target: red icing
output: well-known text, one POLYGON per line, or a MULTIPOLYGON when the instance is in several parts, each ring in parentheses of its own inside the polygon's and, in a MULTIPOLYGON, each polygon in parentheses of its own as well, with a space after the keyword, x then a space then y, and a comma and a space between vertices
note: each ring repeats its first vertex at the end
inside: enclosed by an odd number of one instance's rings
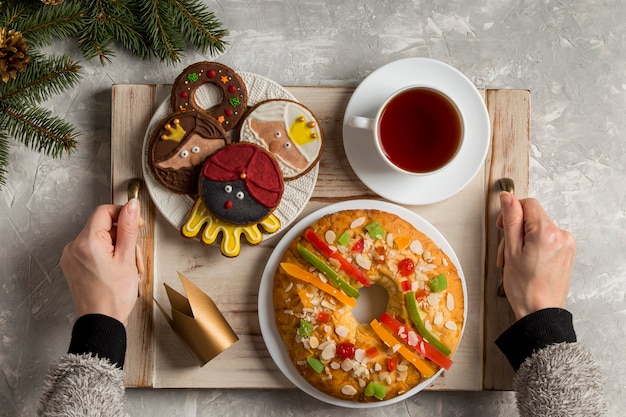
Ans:
POLYGON ((227 200, 225 203, 225 209, 227 209, 227 210, 232 208, 233 204, 231 200, 227 200))
POLYGON ((181 98, 186 99, 188 98, 188 92, 186 91, 182 91, 180 94, 181 98))
POLYGON ((237 87, 235 85, 231 85, 228 87, 228 91, 231 93, 235 93, 237 91, 237 87))
POLYGON ((207 72, 207 76, 210 78, 215 78, 217 74, 215 70, 208 70, 207 72))
POLYGON ((248 191, 253 198, 266 207, 273 208, 279 204, 283 191, 283 180, 281 171, 276 161, 271 154, 256 145, 245 143, 241 143, 227 146, 219 150, 210 156, 203 168, 202 174, 208 179, 221 182, 243 180, 248 191))
POLYGON ((234 113, 235 112, 231 109, 227 108, 226 110, 225 108, 225 115, 228 117, 232 116, 234 113))

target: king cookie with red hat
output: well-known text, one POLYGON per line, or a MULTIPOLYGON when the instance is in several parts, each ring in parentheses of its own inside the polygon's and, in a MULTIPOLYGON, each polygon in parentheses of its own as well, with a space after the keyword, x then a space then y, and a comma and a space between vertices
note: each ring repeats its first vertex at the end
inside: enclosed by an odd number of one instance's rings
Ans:
POLYGON ((239 225, 251 225, 259 222, 271 214, 280 203, 284 188, 283 176, 280 168, 274 157, 268 152, 259 146, 249 143, 235 143, 220 149, 211 155, 204 164, 199 183, 199 194, 205 206, 211 213, 222 221, 239 225))

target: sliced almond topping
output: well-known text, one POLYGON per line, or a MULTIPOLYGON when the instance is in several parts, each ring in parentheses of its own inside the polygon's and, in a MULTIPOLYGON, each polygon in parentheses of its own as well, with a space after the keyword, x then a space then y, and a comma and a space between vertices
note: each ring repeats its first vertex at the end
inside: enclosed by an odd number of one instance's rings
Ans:
POLYGON ((458 330, 457 329, 457 326, 455 322, 451 321, 447 321, 444 326, 448 329, 454 331, 458 330))
POLYGON ((436 307, 438 306, 441 299, 441 294, 432 292, 428 295, 427 300, 428 302, 431 306, 436 307))
POLYGON ((437 312, 434 317, 433 323, 436 325, 438 325, 442 324, 444 319, 443 314, 442 312, 437 312))
POLYGON ((370 269, 372 264, 371 260, 361 254, 357 254, 355 259, 357 264, 362 268, 366 270, 370 269))
POLYGON ((316 348, 319 346, 319 341, 316 336, 311 336, 309 340, 309 343, 310 347, 315 349, 316 348))
POLYGON ((328 361, 329 360, 335 357, 336 353, 336 346, 334 342, 333 343, 329 343, 322 351, 320 356, 322 360, 328 361))
POLYGON ((394 237, 392 233, 387 233, 385 238, 387 246, 390 248, 393 248, 394 244, 394 237))
POLYGON ((325 239, 328 244, 331 244, 335 242, 336 236, 335 232, 331 230, 327 230, 324 235, 325 239))
POLYGON ((350 228, 353 229, 358 227, 364 224, 365 221, 365 217, 360 217, 352 221, 351 225, 350 223, 350 228))
POLYGON ((357 392, 357 391, 353 386, 349 385, 344 385, 341 390, 341 391, 344 395, 348 395, 351 396, 356 394, 357 392))
POLYGON ((453 311, 455 306, 454 299, 453 295, 450 293, 448 293, 446 299, 446 306, 449 311, 453 311))
POLYGON ((292 289, 294 284, 293 285, 293 281, 288 284, 288 285, 284 290, 284 292, 288 292, 292 289))
POLYGON ((347 336, 349 331, 349 329, 345 326, 341 325, 336 327, 335 332, 337 335, 343 338, 347 336))
POLYGON ((339 363, 335 362, 331 362, 329 366, 334 370, 336 370, 340 369, 341 365, 339 363))
POLYGON ((410 243, 409 248, 411 251, 412 252, 417 255, 421 255, 423 252, 423 247, 420 241, 416 240, 415 240, 410 243))
POLYGON ((354 365, 354 362, 350 359, 344 359, 341 364, 341 369, 347 372, 353 369, 354 365))

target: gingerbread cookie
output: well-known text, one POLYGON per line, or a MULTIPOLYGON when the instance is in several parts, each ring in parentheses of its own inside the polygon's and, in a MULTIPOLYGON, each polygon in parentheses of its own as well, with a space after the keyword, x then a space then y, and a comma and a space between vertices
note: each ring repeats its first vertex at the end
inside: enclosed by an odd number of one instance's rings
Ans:
POLYGON ((300 103, 289 100, 269 100, 259 103, 246 114, 240 129, 240 141, 257 144, 273 154, 279 164, 285 180, 295 179, 305 174, 318 162, 322 151, 324 142, 323 133, 315 117, 310 110, 300 103))
POLYGON ((190 112, 176 112, 167 116, 153 132, 148 148, 148 164, 156 179, 164 186, 175 193, 188 194, 197 194, 197 182, 202 165, 210 154, 230 143, 230 139, 227 133, 216 120, 202 113, 190 112))
POLYGON ((172 91, 170 104, 174 111, 187 111, 204 112, 216 119, 226 131, 233 129, 244 114, 247 104, 248 95, 245 84, 239 75, 229 67, 216 62, 198 62, 188 67, 176 78, 172 91), (217 86, 223 96, 223 100, 216 107, 205 109, 198 105, 196 98, 197 89, 206 84, 217 86))

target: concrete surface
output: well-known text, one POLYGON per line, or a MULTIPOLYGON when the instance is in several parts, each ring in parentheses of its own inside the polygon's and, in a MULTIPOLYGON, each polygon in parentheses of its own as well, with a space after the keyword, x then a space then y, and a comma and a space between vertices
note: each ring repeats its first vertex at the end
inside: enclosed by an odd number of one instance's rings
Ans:
MULTIPOLYGON (((611 415, 622 415, 626 407, 625 386, 626 267, 624 242, 626 235, 626 155, 626 4, 620 0, 554 1, 489 0, 413 1, 234 0, 206 1, 230 31, 228 51, 220 57, 202 56, 190 50, 181 64, 171 67, 156 61, 140 62, 121 51, 111 64, 103 67, 96 61, 84 62, 84 78, 77 89, 49 100, 48 107, 79 127, 83 133, 78 152, 69 159, 52 160, 14 143, 11 147, 9 179, 0 197, 1 274, 0 284, 0 414, 4 416, 32 415, 48 364, 66 350, 75 315, 58 260, 64 245, 77 234, 96 205, 110 201, 110 86, 115 83, 170 83, 187 64, 212 58, 238 69, 258 73, 285 85, 323 85, 356 86, 367 74, 386 63, 400 58, 420 56, 442 60, 462 70, 478 87, 531 89, 532 102, 531 195, 540 199, 557 223, 577 236, 578 256, 568 301, 580 340, 592 347, 604 374, 611 415)), ((369 416, 516 416, 512 393, 423 393, 393 406, 356 412, 326 405, 296 391, 175 390, 129 390, 128 411, 134 416, 276 416, 280 415, 369 416)), ((58 49, 76 53, 73 43, 63 43, 58 49)))

